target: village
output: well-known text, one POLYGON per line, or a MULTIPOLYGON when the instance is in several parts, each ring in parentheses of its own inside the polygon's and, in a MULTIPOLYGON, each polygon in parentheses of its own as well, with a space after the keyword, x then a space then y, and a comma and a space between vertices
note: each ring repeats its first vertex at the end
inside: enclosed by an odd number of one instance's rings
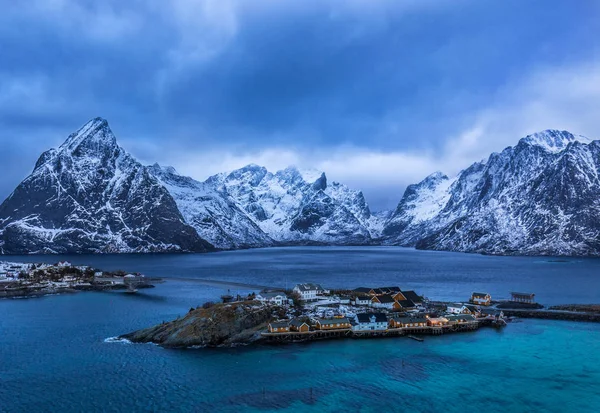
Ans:
POLYGON ((141 274, 127 273, 120 271, 100 271, 87 266, 76 266, 67 261, 61 261, 55 264, 37 263, 0 262, 0 298, 17 298, 32 297, 69 292, 84 291, 124 290, 131 293, 136 292, 138 288, 145 288, 152 287, 152 283, 161 282, 161 280, 148 278, 141 274))
MULTIPOLYGON (((421 334, 437 335, 454 332, 475 330, 482 326, 504 327, 506 323, 502 310, 494 308, 491 295, 486 293, 474 292, 466 303, 446 303, 430 301, 412 290, 404 290, 395 286, 373 288, 362 287, 351 290, 328 290, 315 283, 297 284, 289 294, 282 291, 262 291, 252 298, 265 306, 283 307, 288 309, 284 317, 269 323, 262 336, 270 341, 277 342, 297 341, 341 337, 408 336, 422 342, 421 334)), ((512 302, 533 302, 533 294, 512 293, 512 302)))

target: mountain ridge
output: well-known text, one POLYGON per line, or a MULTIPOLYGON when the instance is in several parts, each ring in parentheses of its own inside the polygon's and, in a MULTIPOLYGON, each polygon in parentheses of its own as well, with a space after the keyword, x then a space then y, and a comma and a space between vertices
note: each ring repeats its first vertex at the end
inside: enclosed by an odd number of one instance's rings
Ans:
POLYGON ((232 249, 295 245, 398 245, 425 249, 507 255, 600 255, 600 151, 600 142, 564 131, 550 129, 529 135, 503 150, 469 166, 451 178, 438 171, 407 187, 394 211, 373 213, 362 193, 337 182, 329 182, 325 172, 291 166, 274 172, 255 164, 211 176, 203 182, 181 175, 174 168, 157 164, 144 166, 120 147, 106 120, 95 117, 73 133, 60 146, 41 153, 33 170, 0 205, 0 253, 204 252, 219 249, 232 249))
POLYGON ((384 244, 411 246, 421 249, 426 249, 506 255, 600 255, 600 203, 595 199, 600 190, 600 143, 565 131, 548 130, 523 138, 514 146, 510 146, 499 153, 492 153, 486 161, 474 163, 453 178, 426 179, 417 184, 409 186, 397 207, 384 226, 384 244), (424 219, 419 219, 419 212, 426 208, 430 199, 437 201, 424 219))

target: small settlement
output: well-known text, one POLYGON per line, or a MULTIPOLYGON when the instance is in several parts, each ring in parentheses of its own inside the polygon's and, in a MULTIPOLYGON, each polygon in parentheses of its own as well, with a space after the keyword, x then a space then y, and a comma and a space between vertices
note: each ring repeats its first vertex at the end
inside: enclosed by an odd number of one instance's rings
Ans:
POLYGON ((452 332, 477 330, 481 325, 500 326, 505 325, 502 313, 493 310, 483 311, 482 307, 491 304, 491 295, 483 293, 473 293, 468 303, 459 303, 441 306, 435 303, 431 303, 413 290, 404 290, 396 286, 379 287, 375 288, 362 287, 351 290, 327 290, 317 283, 296 284, 289 296, 284 291, 269 291, 256 294, 255 299, 264 305, 285 306, 288 310, 284 317, 270 323, 267 330, 261 334, 271 341, 279 342, 341 337, 359 337, 392 336, 418 334, 431 334, 436 335, 452 332))
POLYGON ((86 290, 98 291, 123 289, 127 292, 136 292, 138 288, 147 288, 152 286, 149 282, 160 282, 160 279, 149 279, 140 274, 128 274, 122 271, 108 272, 99 271, 87 266, 76 266, 64 260, 54 264, 38 263, 27 263, 5 262, 0 261, 0 298, 28 297, 86 290))

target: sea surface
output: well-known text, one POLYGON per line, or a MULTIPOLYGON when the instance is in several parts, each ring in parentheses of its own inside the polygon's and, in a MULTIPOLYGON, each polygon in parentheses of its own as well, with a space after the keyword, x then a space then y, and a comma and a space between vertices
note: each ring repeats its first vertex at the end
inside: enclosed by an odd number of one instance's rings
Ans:
POLYGON ((129 344, 105 339, 185 315, 189 308, 219 298, 225 291, 247 293, 251 289, 230 283, 291 287, 295 282, 314 281, 330 288, 387 285, 414 289, 434 300, 466 300, 473 290, 490 292, 494 298, 506 298, 511 290, 534 292, 541 303, 600 303, 600 260, 506 257, 416 251, 411 249, 374 247, 330 248, 311 247, 266 249, 193 255, 138 255, 1 257, 13 261, 55 262, 64 259, 109 270, 122 269, 167 278, 167 282, 131 295, 120 292, 85 292, 36 298, 0 300, 0 412, 178 411, 254 411, 379 412, 384 411, 437 412, 462 412, 472 410, 494 412, 600 412, 600 324, 537 320, 524 320, 510 324, 502 330, 482 329, 476 332, 425 338, 424 343, 402 338, 328 341, 277 346, 266 345, 225 349, 166 350, 151 344, 129 344))

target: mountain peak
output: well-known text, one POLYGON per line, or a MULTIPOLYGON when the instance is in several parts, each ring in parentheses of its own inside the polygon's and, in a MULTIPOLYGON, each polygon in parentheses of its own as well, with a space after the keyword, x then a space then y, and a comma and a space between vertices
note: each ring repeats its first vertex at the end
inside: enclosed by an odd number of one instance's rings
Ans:
POLYGON ((589 143, 591 140, 583 136, 573 134, 567 131, 562 131, 551 129, 542 131, 527 136, 519 141, 526 144, 540 147, 551 153, 558 153, 565 149, 569 143, 577 141, 584 143, 589 143))
POLYGON ((71 134, 63 144, 59 148, 59 150, 72 152, 81 147, 84 147, 88 149, 96 150, 109 147, 110 148, 115 147, 117 144, 116 138, 110 128, 106 119, 96 117, 86 123, 76 132, 71 134))
POLYGON ((179 175, 175 168, 171 166, 162 166, 158 163, 154 163, 153 165, 149 165, 148 167, 153 173, 158 174, 162 174, 179 175))

